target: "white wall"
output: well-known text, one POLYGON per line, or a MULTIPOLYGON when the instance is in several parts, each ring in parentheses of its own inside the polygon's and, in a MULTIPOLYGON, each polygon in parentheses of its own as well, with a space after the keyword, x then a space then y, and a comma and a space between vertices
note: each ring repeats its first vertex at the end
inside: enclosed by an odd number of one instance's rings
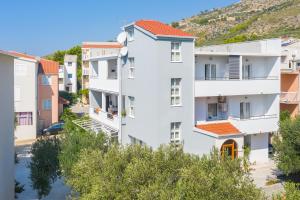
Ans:
POLYGON ((70 92, 75 93, 77 92, 77 62, 72 62, 72 65, 70 66, 69 67, 68 62, 66 62, 64 63, 66 71, 65 82, 65 86, 69 86, 67 85, 70 84, 72 85, 72 91, 70 92), (68 74, 72 74, 72 78, 68 78, 68 74))
POLYGON ((250 149, 251 150, 250 153, 249 158, 251 163, 252 163, 256 162, 257 164, 261 163, 265 163, 268 162, 268 148, 269 134, 267 133, 262 133, 260 134, 252 135, 248 136, 247 140, 249 141, 250 149))
POLYGON ((0 157, 0 199, 6 200, 10 200, 14 199, 14 137, 14 82, 14 59, 15 58, 0 54, 0 109, 0 157))
POLYGON ((33 125, 22 125, 16 126, 15 133, 16 140, 22 140, 35 139, 37 132, 37 69, 38 71, 37 63, 29 60, 18 58, 20 59, 15 59, 14 66, 14 73, 15 79, 14 83, 15 89, 15 112, 32 112, 33 120, 33 125))

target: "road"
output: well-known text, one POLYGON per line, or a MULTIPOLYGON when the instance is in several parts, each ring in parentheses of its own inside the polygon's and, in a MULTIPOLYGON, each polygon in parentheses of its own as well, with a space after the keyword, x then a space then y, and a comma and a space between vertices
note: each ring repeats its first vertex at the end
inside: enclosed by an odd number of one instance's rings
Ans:
MULTIPOLYGON (((31 158, 30 150, 31 146, 31 144, 24 144, 22 145, 16 146, 16 152, 18 156, 19 163, 15 165, 15 176, 16 180, 20 182, 24 187, 25 191, 21 192, 23 193, 18 194, 18 199, 23 200, 38 200, 36 192, 32 189, 31 184, 30 178, 29 177, 30 173, 30 169, 28 168, 27 167, 30 162, 31 158)), ((63 181, 59 179, 52 185, 52 189, 50 193, 47 197, 43 198, 43 200, 65 200, 67 195, 70 193, 70 189, 66 186, 64 185, 63 181)))

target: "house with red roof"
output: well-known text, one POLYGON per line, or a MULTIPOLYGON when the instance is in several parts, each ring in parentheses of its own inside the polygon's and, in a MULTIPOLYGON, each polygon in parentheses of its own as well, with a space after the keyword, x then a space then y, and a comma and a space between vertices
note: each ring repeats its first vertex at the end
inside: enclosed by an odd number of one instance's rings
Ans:
POLYGON ((46 127, 58 121, 58 64, 59 63, 34 56, 12 51, 7 53, 9 53, 15 56, 14 63, 14 104, 16 120, 15 137, 16 141, 35 139, 40 132, 46 127))

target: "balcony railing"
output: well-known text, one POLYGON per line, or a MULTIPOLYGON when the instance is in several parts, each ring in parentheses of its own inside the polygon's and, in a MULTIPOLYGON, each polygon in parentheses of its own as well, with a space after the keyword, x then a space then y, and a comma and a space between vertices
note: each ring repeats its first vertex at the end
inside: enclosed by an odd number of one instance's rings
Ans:
POLYGON ((280 99, 281 103, 298 103, 299 101, 299 99, 298 92, 282 92, 280 95, 280 99))
POLYGON ((237 116, 231 115, 229 118, 229 119, 239 121, 254 120, 266 119, 275 118, 279 115, 276 114, 269 114, 265 115, 251 115, 247 117, 242 117, 241 119, 241 116, 237 116))
MULTIPOLYGON (((201 77, 196 77, 196 80, 203 81, 240 81, 240 79, 230 79, 229 76, 217 77, 209 77, 199 76, 201 77)), ((253 76, 249 77, 242 77, 242 80, 277 80, 279 79, 278 76, 263 76, 261 77, 257 76, 255 77, 253 76)))
POLYGON ((90 107, 90 116, 103 123, 115 128, 118 128, 118 124, 119 120, 118 112, 116 111, 106 112, 99 107, 90 107))

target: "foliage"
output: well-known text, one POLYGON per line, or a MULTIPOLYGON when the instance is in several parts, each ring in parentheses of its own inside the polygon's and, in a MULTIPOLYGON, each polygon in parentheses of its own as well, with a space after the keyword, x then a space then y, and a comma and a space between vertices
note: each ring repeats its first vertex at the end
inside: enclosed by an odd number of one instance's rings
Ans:
POLYGON ((65 108, 61 116, 60 115, 60 120, 64 121, 73 120, 77 119, 77 115, 70 110, 72 109, 66 108, 65 108))
POLYGON ((243 34, 242 35, 238 35, 231 38, 225 39, 224 42, 225 44, 232 43, 242 42, 256 40, 258 39, 258 36, 254 34, 249 35, 243 34))
POLYGON ((290 114, 291 113, 287 110, 283 110, 285 111, 281 111, 280 114, 280 121, 283 121, 291 119, 290 114))
POLYGON ((258 19, 258 15, 251 17, 250 19, 246 20, 243 22, 238 24, 229 30, 229 34, 234 34, 239 33, 248 29, 248 27, 258 19))
POLYGON ((125 147, 114 145, 104 152, 100 149, 94 148, 86 148, 80 151, 78 159, 70 169, 70 173, 66 180, 69 185, 80 194, 80 199, 86 199, 90 200, 95 199, 228 199, 232 200, 237 199, 259 199, 263 198, 262 194, 259 189, 255 188, 248 175, 241 167, 241 160, 222 159, 219 155, 218 151, 214 151, 210 156, 205 156, 201 157, 185 154, 181 148, 175 148, 171 146, 160 147, 158 150, 154 151, 147 147, 143 146, 129 146, 125 147))
POLYGON ((192 22, 197 24, 200 25, 204 25, 208 23, 209 21, 209 19, 207 18, 196 18, 192 20, 192 22))
POLYGON ((17 194, 22 193, 24 190, 25 192, 24 185, 21 185, 20 182, 19 182, 15 180, 15 199, 17 199, 17 194))
POLYGON ((86 97, 87 99, 89 95, 89 90, 87 89, 83 89, 79 91, 79 94, 86 97))
POLYGON ((73 93, 71 93, 64 91, 59 91, 59 96, 69 101, 70 102, 69 106, 76 104, 77 102, 78 97, 77 94, 73 93))
POLYGON ((300 185, 295 183, 290 182, 286 182, 284 186, 285 192, 277 194, 278 195, 273 195, 273 200, 296 200, 300 199, 300 191, 299 189, 300 185))
POLYGON ((31 161, 28 166, 31 170, 30 177, 32 184, 33 189, 37 190, 38 196, 40 200, 43 197, 48 195, 51 189, 51 185, 57 178, 60 174, 58 157, 59 151, 59 140, 55 137, 50 138, 46 138, 38 139, 32 146, 31 152, 32 156, 31 161))
POLYGON ((178 28, 179 26, 179 22, 172 22, 171 25, 173 28, 178 28))
POLYGON ((63 133, 61 140, 61 152, 59 156, 60 166, 62 170, 65 177, 69 176, 71 168, 78 160, 79 154, 81 150, 86 149, 98 149, 106 153, 107 146, 108 144, 108 140, 104 134, 96 134, 92 132, 88 132, 84 130, 76 125, 69 119, 65 118, 65 123, 63 133))
POLYGON ((300 117, 296 117, 295 119, 290 119, 281 121, 280 124, 280 131, 279 129, 280 134, 276 135, 274 139, 275 157, 278 163, 278 168, 283 171, 286 175, 295 174, 299 173, 300 171, 300 133, 299 135, 300 129, 300 117))

